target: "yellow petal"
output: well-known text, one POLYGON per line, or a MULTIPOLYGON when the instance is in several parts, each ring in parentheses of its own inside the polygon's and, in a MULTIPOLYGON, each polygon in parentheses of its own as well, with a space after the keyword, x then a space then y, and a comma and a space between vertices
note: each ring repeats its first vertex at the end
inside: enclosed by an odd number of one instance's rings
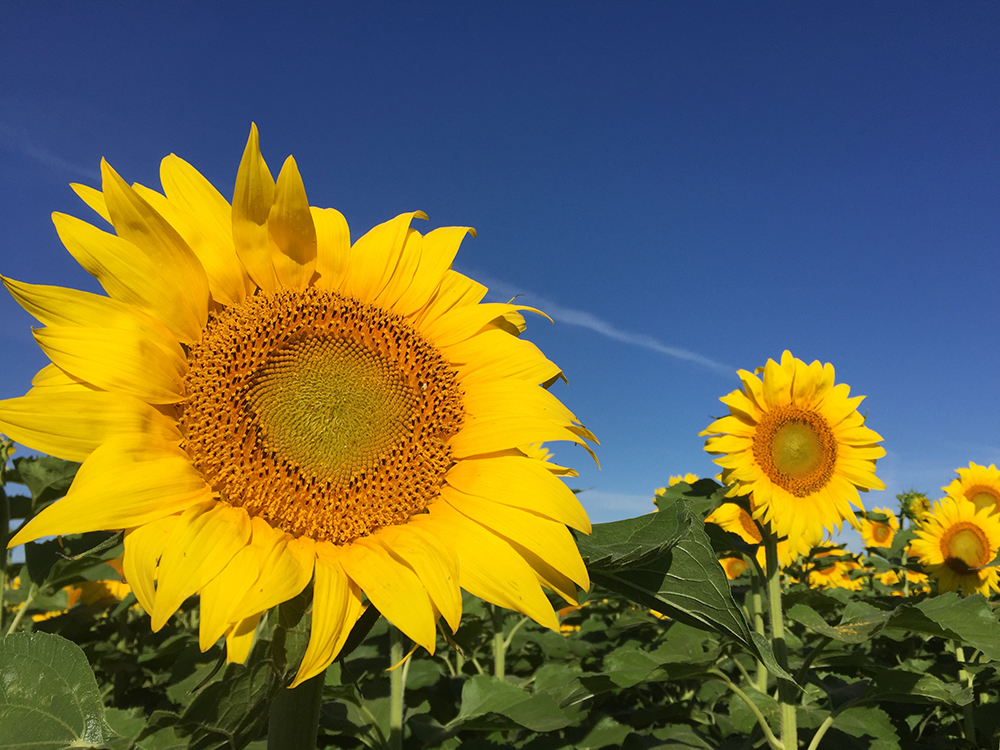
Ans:
POLYGON ((278 251, 273 254, 272 261, 278 280, 282 287, 301 290, 308 286, 315 270, 317 257, 317 236, 304 186, 294 158, 289 155, 280 172, 276 184, 273 204, 270 209, 268 220, 268 231, 278 251))
POLYGON ((253 584, 260 572, 260 562, 258 552, 252 545, 247 545, 238 551, 222 571, 202 588, 200 595, 199 646, 202 653, 212 647, 226 632, 232 625, 232 614, 241 599, 253 584))
POLYGON ((444 540, 454 549, 459 559, 460 586, 472 594, 491 603, 521 612, 545 627, 558 631, 558 620, 531 567, 506 541, 445 503, 439 502, 429 506, 430 514, 415 516, 408 524, 417 524, 437 538, 444 540))
POLYGON ((431 231, 422 237, 418 265, 411 278, 405 284, 401 283, 392 306, 399 314, 406 316, 412 315, 428 304, 438 289, 450 268, 462 241, 468 235, 475 237, 475 230, 467 227, 443 227, 431 231))
POLYGON ((554 568, 586 590, 590 587, 589 575, 572 536, 565 525, 522 510, 463 493, 445 484, 441 490, 442 497, 455 509, 506 539, 514 541, 528 549, 554 568))
POLYGON ((211 501, 190 507, 181 516, 181 520, 166 547, 158 568, 158 585, 155 605, 151 617, 151 626, 154 632, 158 631, 185 600, 198 591, 222 571, 240 549, 245 546, 250 536, 250 521, 246 511, 219 502, 211 501))
POLYGON ((340 561, 346 573, 365 593, 374 606, 391 622, 410 638, 433 654, 436 641, 435 615, 427 592, 414 571, 399 560, 391 556, 384 547, 366 538, 360 538, 342 547, 340 561))
POLYGON ((526 381, 537 384, 549 381, 561 374, 561 369, 545 357, 535 345, 528 341, 516 337, 501 329, 487 328, 474 336, 450 347, 443 348, 442 352, 455 367, 463 384, 480 380, 492 381, 514 379, 526 381))
POLYGON ((182 328, 185 342, 192 343, 199 341, 207 319, 209 295, 208 281, 204 270, 197 258, 180 236, 165 220, 102 160, 102 173, 105 197, 118 236, 136 246, 170 282, 170 290, 176 299, 182 315, 176 323, 182 328))
POLYGON ((169 351, 150 336, 136 330, 60 326, 33 330, 36 341, 52 362, 70 374, 106 390, 128 394, 152 404, 177 403, 186 397, 185 375, 187 371, 187 361, 176 353, 169 351))
POLYGON ((469 423, 480 420, 488 420, 511 415, 520 415, 551 419, 555 424, 579 424, 574 415, 549 391, 535 384, 519 380, 506 379, 481 382, 463 382, 464 393, 463 404, 469 423))
POLYGON ((577 586, 571 579, 561 573, 528 549, 514 541, 507 539, 510 545, 529 565, 533 569, 540 584, 559 595, 570 604, 579 605, 579 598, 577 586))
POLYGON ((414 217, 428 218, 421 210, 402 214, 373 228, 355 242, 352 248, 346 276, 342 284, 344 292, 364 302, 373 302, 386 285, 396 269, 410 223, 414 217))
POLYGON ((310 207, 310 209, 317 237, 317 256, 316 271, 319 277, 315 284, 319 287, 329 291, 339 290, 350 260, 350 234, 347 222, 343 215, 335 209, 310 207))
POLYGON ((269 212, 274 201, 275 183, 260 152, 258 132, 255 123, 252 127, 239 168, 232 203, 232 234, 237 255, 251 278, 264 292, 271 293, 280 287, 272 261, 272 243, 267 226, 269 212))
POLYGON ((589 434, 581 434, 578 429, 570 425, 561 425, 548 418, 530 416, 505 417, 478 421, 465 425, 448 443, 454 459, 465 458, 499 451, 536 442, 565 441, 576 442, 592 453, 589 448, 580 438, 593 439, 589 434))
POLYGON ((61 240, 67 249, 87 272, 95 276, 110 297, 143 310, 159 321, 182 341, 190 340, 190 328, 198 323, 185 298, 175 292, 173 281, 162 274, 152 261, 131 243, 65 214, 53 213, 52 219, 61 240))
POLYGON ((165 441, 179 443, 180 435, 174 422, 149 405, 131 396, 101 391, 40 393, 33 390, 28 396, 0 401, 0 431, 16 441, 37 450, 69 460, 83 461, 99 446, 115 435, 149 435, 165 441))
POLYGON ((398 299, 412 283, 420 262, 424 238, 420 233, 411 227, 407 231, 396 267, 383 288, 373 301, 376 306, 402 314, 402 310, 396 305, 398 299))
POLYGON ((310 638, 297 675, 290 687, 295 687, 326 669, 341 650, 358 618, 364 610, 361 590, 347 575, 339 562, 341 549, 326 542, 316 545, 315 577, 310 638))
POLYGON ((248 657, 253 644, 256 629, 262 614, 257 613, 235 624, 226 636, 227 656, 227 663, 244 663, 248 657))
POLYGON ((533 512, 588 534, 592 528, 586 512, 574 493, 556 476, 549 470, 544 462, 524 457, 503 456, 481 459, 467 459, 457 462, 444 477, 447 484, 463 492, 495 502, 533 512), (518 488, 516 492, 511 491, 512 486, 518 488))
POLYGON ((124 576, 134 592, 139 603, 147 613, 153 613, 156 595, 155 586, 157 565, 168 542, 180 521, 180 514, 165 517, 126 532, 124 540, 124 553, 122 563, 124 576))
POLYGON ((448 270, 445 275, 440 285, 427 305, 409 316, 421 331, 428 325, 447 313, 460 308, 476 306, 485 296, 488 290, 485 286, 453 270, 448 270))
POLYGON ((440 544, 440 540, 433 538, 420 528, 408 524, 404 526, 388 526, 380 530, 370 538, 380 543, 393 555, 399 558, 415 572, 437 610, 443 615, 454 633, 458 629, 462 612, 462 599, 459 585, 458 560, 450 547, 440 544))
POLYGON ((508 312, 519 310, 529 310, 542 314, 539 310, 526 306, 517 306, 504 303, 486 303, 473 306, 456 307, 432 321, 428 321, 421 329, 426 338, 440 348, 456 344, 467 339, 482 330, 487 324, 508 312))
POLYGON ((182 511, 194 504, 211 498, 211 489, 180 448, 146 438, 116 437, 98 447, 82 464, 66 496, 50 505, 21 528, 9 543, 13 546, 46 536, 128 528, 148 523, 164 516, 182 511))
POLYGON ((0 276, 0 279, 17 302, 45 326, 78 326, 139 331, 155 339, 157 344, 183 358, 184 352, 170 332, 163 324, 134 306, 106 297, 70 288, 29 284, 0 276))
POLYGON ((112 221, 103 193, 100 190, 84 185, 76 183, 70 183, 71 188, 88 206, 102 217, 106 221, 111 225, 112 221))
MULTIPOLYGON (((312 578, 315 556, 314 541, 306 537, 296 538, 279 531, 270 538, 271 543, 264 548, 260 573, 232 614, 232 618, 241 618, 264 611, 296 596, 303 590, 312 578)), ((255 529, 255 541, 258 536, 255 529)))

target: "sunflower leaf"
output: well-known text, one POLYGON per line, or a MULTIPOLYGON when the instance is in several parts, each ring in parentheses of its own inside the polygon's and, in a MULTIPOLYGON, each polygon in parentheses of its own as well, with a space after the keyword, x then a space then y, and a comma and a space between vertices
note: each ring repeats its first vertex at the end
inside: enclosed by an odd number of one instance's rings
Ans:
POLYGON ((80 466, 77 462, 68 461, 48 456, 18 457, 12 461, 17 475, 10 477, 10 481, 24 484, 32 495, 32 513, 37 514, 41 507, 65 495, 71 484, 80 466))
POLYGON ((57 635, 36 632, 32 633, 15 633, 0 639, 0 683, 5 687, 0 693, 0 748, 17 748, 30 747, 34 750, 58 750, 69 746, 86 747, 107 745, 118 737, 106 722, 101 697, 94 674, 82 650, 75 644, 57 635))
POLYGON ((987 658, 1000 662, 1000 621, 983 596, 979 595, 961 598, 956 593, 947 593, 921 602, 915 605, 906 604, 896 608, 885 627, 954 639, 970 645, 981 651, 987 658))

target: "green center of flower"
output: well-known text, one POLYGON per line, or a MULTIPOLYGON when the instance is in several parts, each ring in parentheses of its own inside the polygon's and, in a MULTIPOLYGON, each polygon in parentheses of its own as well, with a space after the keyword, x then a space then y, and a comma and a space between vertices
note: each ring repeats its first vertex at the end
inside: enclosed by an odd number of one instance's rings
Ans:
POLYGON ((992 512, 996 512, 1000 502, 995 491, 991 488, 976 486, 969 489, 965 492, 966 497, 976 506, 977 511, 987 507, 992 512))
POLYGON ((406 434, 410 414, 417 398, 396 365, 354 340, 319 336, 295 341, 272 353, 265 364, 256 371, 247 398, 261 428, 264 441, 283 457, 300 468, 342 482, 356 472, 370 468, 406 434))
POLYGON ((753 454, 758 465, 772 482, 797 497, 805 497, 824 487, 833 475, 837 454, 837 441, 827 421, 821 414, 792 405, 767 410, 760 418, 753 444, 753 454))
POLYGON ((179 420, 184 437, 183 447, 221 499, 293 535, 342 544, 389 525, 403 524, 438 496, 445 473, 452 463, 448 441, 461 427, 465 411, 455 371, 436 348, 402 318, 381 308, 312 287, 302 291, 284 290, 268 295, 256 294, 239 305, 223 309, 209 321, 201 341, 189 348, 188 397, 179 420))
POLYGON ((984 531, 976 525, 969 522, 959 522, 946 531, 941 540, 941 548, 945 563, 954 571, 958 573, 966 573, 983 566, 990 562, 992 558, 989 542, 984 531))

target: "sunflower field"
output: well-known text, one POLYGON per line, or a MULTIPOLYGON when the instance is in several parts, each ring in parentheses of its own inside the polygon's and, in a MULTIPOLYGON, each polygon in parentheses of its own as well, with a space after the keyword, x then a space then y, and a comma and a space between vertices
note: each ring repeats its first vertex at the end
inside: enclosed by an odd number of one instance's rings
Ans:
POLYGON ((451 268, 468 227, 444 227, 422 234, 410 225, 422 212, 403 213, 356 238, 338 210, 311 206, 293 157, 272 177, 252 126, 230 200, 175 154, 161 162, 162 192, 126 181, 103 161, 101 188, 72 186, 87 207, 113 231, 62 213, 52 215, 61 241, 107 295, 1 278, 12 297, 43 325, 33 335, 49 359, 24 396, 0 401, 0 507, 4 545, 0 623, 0 748, 228 749, 401 748, 971 748, 996 746, 1000 735, 1000 621, 990 598, 1000 591, 1000 470, 970 463, 932 504, 921 491, 899 495, 899 507, 864 509, 859 492, 886 489, 875 468, 885 449, 830 363, 805 363, 786 351, 754 371, 738 370, 741 387, 720 398, 729 411, 700 433, 721 471, 717 478, 671 477, 642 517, 593 525, 572 486, 575 470, 555 464, 547 445, 568 441, 596 456, 597 438, 554 395, 563 371, 525 338, 524 305, 483 302, 487 288, 451 268), (866 552, 860 556, 831 541, 846 523, 858 529, 866 552), (15 454, 15 441, 38 454, 15 454))

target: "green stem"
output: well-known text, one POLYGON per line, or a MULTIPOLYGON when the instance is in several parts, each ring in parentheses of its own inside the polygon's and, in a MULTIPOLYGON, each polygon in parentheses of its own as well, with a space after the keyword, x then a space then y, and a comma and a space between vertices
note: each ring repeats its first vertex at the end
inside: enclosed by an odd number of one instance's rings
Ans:
POLYGON ((388 747, 392 750, 401 750, 403 742, 403 720, 405 677, 404 665, 398 665, 404 656, 403 649, 402 635, 396 627, 390 624, 390 662, 395 668, 390 673, 390 684, 391 692, 388 747))
MULTIPOLYGON (((785 640, 779 563, 777 549, 778 539, 768 524, 763 527, 763 541, 765 548, 772 647, 779 666, 787 672, 789 671, 787 648, 785 640)), ((778 679, 778 693, 782 719, 781 739, 784 750, 795 750, 798 746, 796 720, 795 687, 786 680, 778 679)))
POLYGON ((828 730, 834 723, 836 716, 833 713, 826 718, 817 730, 812 739, 808 747, 808 750, 817 750, 820 742, 828 730))
POLYGON ((306 681, 293 689, 280 688, 272 703, 269 715, 269 723, 267 745, 268 750, 316 750, 325 674, 325 671, 306 681))
POLYGON ((502 608, 496 605, 491 605, 492 609, 492 620, 494 632, 493 646, 494 656, 494 673, 497 679, 501 680, 505 680, 505 652, 506 648, 503 630, 504 618, 504 613, 502 608))
POLYGON ((755 703, 734 683, 723 672, 713 669, 709 673, 724 682, 748 707, 754 715, 766 738, 770 746, 775 750, 783 750, 784 746, 773 733, 765 718, 755 703))
POLYGON ((9 635, 16 631, 21 621, 33 602, 40 590, 37 584, 32 583, 28 594, 24 602, 22 603, 8 629, 6 634, 9 635))
MULTIPOLYGON (((754 566, 750 566, 751 582, 751 596, 752 612, 755 631, 762 636, 766 636, 764 621, 763 602, 760 579, 754 566)), ((756 659, 756 681, 755 686, 758 691, 763 693, 767 692, 768 673, 766 667, 761 660, 756 659)))
POLYGON ((963 706, 964 730, 965 738, 975 746, 976 740, 973 709, 975 701, 974 680, 973 675, 964 668, 966 661, 964 653, 964 648, 956 642, 955 647, 956 659, 961 666, 959 670, 959 679, 967 684, 967 685, 973 692, 973 700, 963 706))

